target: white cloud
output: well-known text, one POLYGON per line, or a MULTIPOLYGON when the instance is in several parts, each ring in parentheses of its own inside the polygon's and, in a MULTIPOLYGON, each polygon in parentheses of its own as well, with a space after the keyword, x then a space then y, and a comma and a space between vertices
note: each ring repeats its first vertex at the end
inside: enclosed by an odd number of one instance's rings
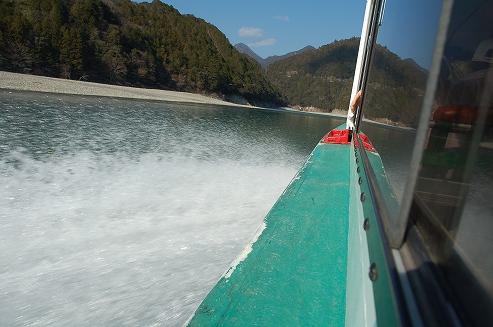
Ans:
POLYGON ((268 38, 270 39, 263 40, 261 41, 248 44, 249 47, 260 47, 272 45, 276 43, 277 42, 276 39, 272 38, 268 38))
POLYGON ((286 22, 289 22, 290 18, 291 17, 278 15, 274 17, 274 19, 279 20, 286 22))
POLYGON ((238 30, 238 35, 241 37, 257 38, 261 38, 263 35, 263 30, 259 28, 247 27, 243 27, 238 30))

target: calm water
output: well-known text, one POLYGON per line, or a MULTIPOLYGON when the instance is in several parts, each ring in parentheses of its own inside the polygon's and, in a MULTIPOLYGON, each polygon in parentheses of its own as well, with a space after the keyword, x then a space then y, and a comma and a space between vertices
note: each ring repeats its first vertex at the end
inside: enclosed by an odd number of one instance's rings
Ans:
MULTIPOLYGON (((318 141, 326 132, 342 123, 342 119, 274 111, 203 105, 0 91, 0 326, 181 326, 187 319, 254 233, 264 217, 318 141)), ((398 180, 409 161, 409 156, 402 153, 402 142, 412 142, 412 133, 366 124, 365 130, 381 154, 391 178, 398 180)), ((397 184, 397 194, 403 188, 397 184)))

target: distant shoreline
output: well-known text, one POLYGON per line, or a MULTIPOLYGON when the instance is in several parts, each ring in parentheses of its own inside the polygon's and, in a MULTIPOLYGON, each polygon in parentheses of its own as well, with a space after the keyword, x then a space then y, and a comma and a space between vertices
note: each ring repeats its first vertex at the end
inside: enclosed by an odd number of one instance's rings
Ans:
MULTIPOLYGON (((198 94, 183 92, 164 90, 140 88, 71 80, 49 77, 0 71, 0 89, 63 94, 81 95, 110 97, 177 102, 208 104, 254 108, 260 108, 255 106, 238 104, 207 96, 198 94)), ((347 117, 339 112, 335 113, 328 113, 312 111, 305 111, 286 107, 284 108, 262 108, 267 110, 286 111, 297 113, 315 115, 329 116, 341 118, 347 117)), ((395 128, 406 129, 412 130, 412 128, 387 124, 380 122, 364 119, 367 122, 395 128)))
POLYGON ((330 116, 343 118, 343 115, 320 112, 305 111, 287 107, 279 108, 263 108, 250 105, 239 104, 203 95, 191 93, 165 90, 140 88, 81 81, 25 74, 0 71, 0 89, 62 94, 113 97, 135 99, 157 100, 160 101, 181 102, 233 106, 264 109, 268 110, 287 111, 295 113, 330 116))
POLYGON ((233 106, 252 107, 254 106, 236 104, 219 99, 198 94, 183 92, 164 90, 140 88, 125 86, 121 86, 89 82, 71 80, 41 76, 0 71, 0 89, 27 91, 64 94, 81 95, 111 97, 137 99, 156 100, 175 102, 182 102, 233 106))

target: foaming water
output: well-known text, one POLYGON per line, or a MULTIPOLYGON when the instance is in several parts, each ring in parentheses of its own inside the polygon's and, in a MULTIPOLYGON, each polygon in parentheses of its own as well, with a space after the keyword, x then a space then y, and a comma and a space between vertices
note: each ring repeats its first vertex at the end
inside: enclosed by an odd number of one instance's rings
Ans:
POLYGON ((137 159, 108 156, 99 159, 87 151, 55 161, 34 161, 23 153, 13 153, 22 169, 14 169, 1 165, 3 187, 1 236, 2 260, 1 297, 1 325, 46 325, 53 323, 60 325, 107 325, 168 323, 177 324, 190 315, 197 304, 246 242, 293 174, 294 169, 242 164, 227 159, 219 164, 177 157, 168 158, 146 153, 137 159))
POLYGON ((2 91, 0 95, 0 282, 0 326, 19 326, 90 326, 153 325, 180 326, 186 321, 207 293, 252 236, 262 220, 323 134, 343 121, 326 118, 241 108, 51 95, 2 91))

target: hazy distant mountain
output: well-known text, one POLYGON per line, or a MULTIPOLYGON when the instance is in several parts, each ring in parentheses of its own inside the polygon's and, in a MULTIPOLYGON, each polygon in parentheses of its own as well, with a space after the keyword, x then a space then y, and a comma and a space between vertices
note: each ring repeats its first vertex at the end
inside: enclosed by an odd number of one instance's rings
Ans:
POLYGON ((246 54, 255 60, 260 64, 263 69, 265 69, 271 64, 277 61, 311 50, 314 50, 315 48, 311 46, 307 46, 297 51, 290 52, 284 55, 280 56, 274 55, 276 56, 270 56, 264 59, 259 56, 244 43, 239 43, 234 46, 239 52, 246 54))
POLYGON ((246 54, 252 58, 256 61, 261 64, 261 66, 265 69, 264 64, 265 66, 265 59, 262 58, 249 48, 246 44, 242 43, 239 43, 234 46, 240 53, 246 54))

